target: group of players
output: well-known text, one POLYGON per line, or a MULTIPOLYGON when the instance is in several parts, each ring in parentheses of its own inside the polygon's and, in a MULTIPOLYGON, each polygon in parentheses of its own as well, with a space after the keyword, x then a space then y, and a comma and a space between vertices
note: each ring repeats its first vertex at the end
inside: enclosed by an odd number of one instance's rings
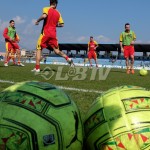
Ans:
MULTIPOLYGON (((41 16, 36 20, 35 25, 36 25, 40 24, 38 23, 43 20, 43 25, 42 30, 40 36, 38 40, 36 50, 37 48, 36 55, 36 64, 33 70, 30 71, 36 72, 40 72, 40 68, 41 54, 43 48, 47 48, 48 49, 51 47, 57 55, 59 55, 64 58, 72 67, 74 64, 71 58, 61 51, 60 51, 57 38, 56 32, 56 28, 58 27, 62 27, 64 26, 64 22, 59 11, 56 9, 58 2, 57 0, 50 0, 50 6, 48 7, 43 8, 43 12, 41 16)), ((20 40, 15 28, 15 21, 11 19, 9 27, 4 29, 3 35, 5 39, 6 43, 6 54, 5 59, 4 66, 8 66, 8 63, 10 59, 12 59, 14 64, 21 66, 25 66, 22 64, 20 60, 21 56, 20 49, 18 44, 19 40, 20 40), (17 56, 18 60, 17 64, 14 57, 15 53, 17 56)), ((130 24, 126 22, 125 27, 125 31, 121 33, 120 38, 120 44, 121 50, 124 54, 126 61, 127 70, 127 74, 131 74, 130 73, 134 74, 134 70, 133 66, 134 62, 134 45, 136 38, 136 37, 135 33, 131 30, 130 29, 130 24), (131 58, 131 62, 129 62, 130 57, 131 58)), ((92 67, 92 63, 91 59, 95 59, 96 67, 98 68, 96 49, 98 47, 98 43, 96 42, 92 36, 91 35, 89 43, 88 44, 88 58, 90 65, 90 67, 92 67)))

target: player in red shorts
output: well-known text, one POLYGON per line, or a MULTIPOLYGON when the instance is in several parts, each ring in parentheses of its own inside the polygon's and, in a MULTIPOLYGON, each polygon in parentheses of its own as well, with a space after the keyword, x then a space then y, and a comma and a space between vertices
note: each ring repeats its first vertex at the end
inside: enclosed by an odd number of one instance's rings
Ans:
POLYGON ((65 58, 67 62, 71 65, 73 65, 73 62, 71 58, 70 58, 65 54, 61 51, 59 49, 58 41, 56 35, 56 27, 63 27, 64 25, 64 23, 60 13, 56 8, 58 3, 57 0, 50 0, 50 7, 47 7, 43 8, 43 15, 34 23, 37 25, 38 25, 40 21, 44 20, 42 31, 37 43, 36 61, 36 65, 34 69, 32 71, 36 72, 40 72, 40 68, 41 52, 43 48, 45 48, 49 49, 51 46, 56 54, 61 56, 65 58))
POLYGON ((8 63, 10 59, 10 57, 9 57, 13 50, 13 54, 14 52, 17 53, 18 61, 17 65, 21 66, 25 66, 21 63, 20 58, 21 60, 21 54, 20 49, 18 43, 20 39, 19 38, 19 37, 16 32, 15 26, 15 22, 14 20, 10 20, 10 22, 8 23, 10 23, 9 27, 5 28, 3 34, 4 39, 5 37, 6 45, 6 50, 5 59, 4 66, 8 66, 8 63))
POLYGON ((90 65, 90 68, 92 68, 92 63, 91 59, 94 59, 95 61, 96 67, 98 68, 97 58, 96 49, 98 47, 98 43, 94 40, 92 36, 91 35, 90 40, 88 43, 88 57, 90 65))
POLYGON ((121 50, 124 54, 124 56, 126 60, 127 74, 131 74, 130 73, 134 74, 134 67, 133 69, 134 61, 134 54, 135 50, 134 49, 134 45, 136 38, 136 37, 135 33, 131 30, 130 29, 130 25, 131 24, 127 23, 125 25, 125 31, 121 33, 120 38, 120 44, 121 50), (131 62, 129 62, 129 59, 131 59, 131 62))

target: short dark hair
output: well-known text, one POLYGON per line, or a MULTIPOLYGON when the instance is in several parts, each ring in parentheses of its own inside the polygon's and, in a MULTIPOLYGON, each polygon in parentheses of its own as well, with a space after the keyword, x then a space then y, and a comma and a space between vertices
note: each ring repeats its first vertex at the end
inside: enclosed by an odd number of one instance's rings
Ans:
POLYGON ((50 0, 50 5, 55 4, 57 5, 58 4, 58 0, 50 0))
POLYGON ((130 23, 126 23, 125 26, 126 27, 128 25, 130 25, 130 23))
POLYGON ((10 20, 9 23, 16 22, 14 20, 10 20))
POLYGON ((93 38, 93 36, 90 36, 90 38, 93 38))

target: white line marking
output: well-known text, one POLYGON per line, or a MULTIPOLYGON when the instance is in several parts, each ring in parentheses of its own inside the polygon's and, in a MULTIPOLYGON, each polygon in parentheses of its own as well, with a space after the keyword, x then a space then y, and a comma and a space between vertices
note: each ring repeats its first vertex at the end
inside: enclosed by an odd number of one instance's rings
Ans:
MULTIPOLYGON (((74 88, 70 87, 58 86, 57 85, 55 86, 61 89, 73 91, 78 91, 88 93, 86 92, 95 93, 99 93, 100 94, 104 92, 104 91, 90 90, 84 89, 74 88)), ((7 80, 1 80, 0 78, 0 83, 5 83, 14 84, 18 82, 15 82, 7 80)))
POLYGON ((66 90, 75 91, 85 92, 96 93, 100 93, 100 94, 104 92, 102 91, 92 90, 82 89, 74 88, 61 86, 57 86, 58 88, 66 90))
POLYGON ((4 80, 0 80, 0 83, 7 83, 14 84, 16 82, 4 80))

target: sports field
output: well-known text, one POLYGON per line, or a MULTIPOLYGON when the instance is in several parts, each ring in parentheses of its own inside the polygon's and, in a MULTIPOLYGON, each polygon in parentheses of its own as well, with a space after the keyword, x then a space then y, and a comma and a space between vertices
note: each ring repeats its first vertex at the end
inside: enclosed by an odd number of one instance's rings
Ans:
POLYGON ((100 73, 99 75, 99 70, 95 70, 86 68, 80 68, 80 69, 85 71, 84 74, 80 74, 79 72, 73 73, 75 70, 79 70, 78 66, 73 69, 68 66, 48 65, 41 65, 41 69, 42 69, 41 73, 37 74, 36 74, 30 71, 34 68, 34 64, 24 64, 27 66, 23 67, 14 66, 10 64, 8 67, 4 67, 2 62, 0 62, 0 91, 17 82, 28 81, 30 81, 35 80, 33 81, 47 82, 54 85, 58 86, 64 90, 75 102, 80 110, 82 119, 84 119, 84 115, 89 108, 92 103, 102 92, 114 87, 118 86, 127 85, 131 85, 140 86, 146 88, 150 90, 150 71, 149 71, 147 76, 140 76, 139 74, 139 70, 135 70, 135 74, 134 75, 130 74, 128 75, 126 74, 126 70, 120 69, 113 69, 109 70, 100 68, 100 73), (107 75, 106 80, 102 80, 104 75, 106 75, 107 72, 109 74, 107 75))

